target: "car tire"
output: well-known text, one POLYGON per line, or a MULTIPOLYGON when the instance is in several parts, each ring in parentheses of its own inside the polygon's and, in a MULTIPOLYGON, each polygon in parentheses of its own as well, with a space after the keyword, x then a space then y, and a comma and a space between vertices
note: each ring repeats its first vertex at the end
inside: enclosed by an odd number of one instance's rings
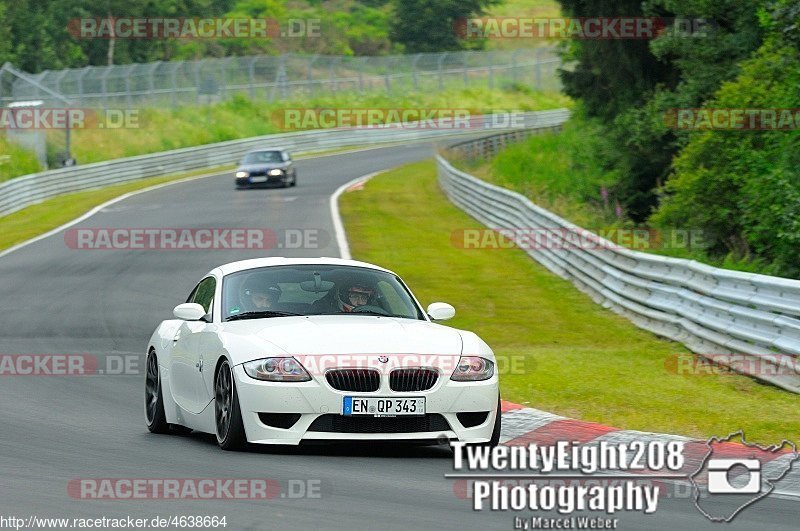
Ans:
POLYGON ((166 420, 164 409, 159 366, 157 356, 154 350, 149 351, 146 363, 145 400, 145 419, 148 430, 153 433, 163 434, 170 432, 170 427, 166 420))
POLYGON ((194 431, 190 428, 176 424, 170 424, 166 422, 166 416, 164 410, 162 389, 157 358, 155 351, 151 350, 148 355, 146 366, 145 401, 145 418, 148 429, 151 433, 166 434, 186 435, 194 431))
POLYGON ((218 445, 224 450, 236 450, 242 448, 246 442, 246 437, 235 382, 230 365, 226 359, 220 365, 215 376, 215 432, 218 445))
POLYGON ((295 173, 292 180, 291 186, 294 187, 297 185, 297 178, 295 173))

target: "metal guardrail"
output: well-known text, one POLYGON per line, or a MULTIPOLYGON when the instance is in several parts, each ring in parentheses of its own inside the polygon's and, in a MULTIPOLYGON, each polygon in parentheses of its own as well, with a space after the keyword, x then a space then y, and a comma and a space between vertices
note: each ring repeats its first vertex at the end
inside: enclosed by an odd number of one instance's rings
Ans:
MULTIPOLYGON (((800 393, 800 375, 797 371, 800 361, 800 281, 717 268, 691 260, 679 259, 630 250, 596 236, 591 240, 598 245, 574 246, 574 235, 586 235, 587 231, 538 206, 520 194, 485 182, 456 168, 440 154, 437 158, 440 185, 451 201, 479 221, 518 242, 525 252, 552 272, 570 281, 599 304, 625 316, 641 328, 682 343, 695 353, 792 392, 800 393), (553 245, 531 247, 517 237, 521 230, 542 230, 553 240, 553 245), (721 355, 732 355, 728 364, 721 355)), ((476 156, 486 154, 487 138, 456 145, 461 154, 474 148, 476 156)), ((506 141, 519 136, 519 132, 505 133, 506 141)), ((488 143, 498 145, 497 135, 488 143)), ((551 127, 540 121, 538 128, 551 127)))
MULTIPOLYGON (((127 182, 143 178, 181 173, 236 164, 247 151, 262 147, 280 146, 296 153, 304 153, 344 147, 441 139, 464 135, 475 135, 489 128, 496 129, 495 122, 482 117, 472 117, 468 128, 450 129, 421 128, 413 124, 401 124, 372 128, 343 128, 276 134, 176 150, 42 172, 19 177, 0 183, 0 216, 4 216, 41 201, 58 195, 127 182)), ((520 118, 523 123, 535 124, 542 120, 548 121, 555 111, 524 113, 520 118)))

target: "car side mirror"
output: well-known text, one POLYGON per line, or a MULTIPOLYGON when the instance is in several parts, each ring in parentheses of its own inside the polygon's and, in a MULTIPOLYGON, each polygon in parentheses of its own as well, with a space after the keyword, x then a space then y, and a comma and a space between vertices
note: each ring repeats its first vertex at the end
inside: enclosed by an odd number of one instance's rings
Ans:
POLYGON ((439 321, 447 320, 453 318, 455 315, 455 309, 452 305, 442 302, 436 302, 430 304, 427 309, 427 313, 432 320, 439 321))
POLYGON ((184 303, 175 307, 172 314, 178 319, 186 321, 201 321, 206 315, 206 311, 200 304, 194 303, 184 303))

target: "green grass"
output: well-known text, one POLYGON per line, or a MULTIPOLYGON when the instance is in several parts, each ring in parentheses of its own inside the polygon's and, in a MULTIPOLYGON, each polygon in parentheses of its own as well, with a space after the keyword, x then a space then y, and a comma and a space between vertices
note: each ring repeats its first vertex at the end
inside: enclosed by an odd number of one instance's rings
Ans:
MULTIPOLYGON (((457 166, 487 181, 520 193, 538 205, 580 226, 593 231, 619 229, 653 229, 661 232, 667 242, 672 234, 672 227, 651 227, 636 224, 624 215, 618 217, 615 211, 616 198, 614 191, 618 176, 601 168, 597 161, 598 150, 614 149, 601 140, 602 129, 594 122, 576 115, 565 123, 561 132, 536 135, 502 150, 494 159, 474 161, 453 160, 457 166), (602 199, 601 190, 604 186, 609 191, 607 201, 602 199)), ((773 274, 769 264, 759 260, 709 256, 702 245, 668 245, 638 246, 636 250, 671 257, 695 260, 715 267, 762 274, 773 274)), ((620 239, 614 242, 626 247, 631 240, 620 239)))
POLYGON ((503 150, 492 160, 472 163, 462 162, 458 165, 484 180, 516 191, 530 198, 539 205, 585 228, 613 226, 625 223, 615 216, 613 193, 606 205, 602 199, 600 191, 603 186, 611 187, 615 180, 614 175, 601 171, 594 159, 594 139, 600 132, 597 126, 589 122, 572 119, 565 123, 562 132, 535 135, 503 150))
POLYGON ((4 181, 17 176, 42 171, 34 153, 16 145, 0 134, 0 182, 4 181))
POLYGON ((58 196, 0 218, 0 251, 47 232, 76 218, 95 207, 123 194, 142 189, 159 184, 206 173, 221 172, 229 168, 215 168, 168 176, 155 177, 107 187, 58 196))
MULTIPOLYGON (((489 112, 494 109, 529 111, 563 107, 570 104, 569 98, 555 91, 536 91, 526 87, 510 84, 506 87, 493 90, 486 88, 457 89, 453 88, 440 91, 388 95, 384 92, 362 95, 355 91, 348 91, 332 96, 310 98, 294 101, 268 102, 239 97, 210 105, 189 106, 170 109, 143 109, 138 113, 138 128, 102 129, 95 128, 74 131, 72 137, 72 154, 82 164, 231 140, 277 133, 285 130, 280 119, 283 109, 350 108, 449 108, 468 109, 478 112, 489 112)), ((63 131, 50 131, 48 137, 50 154, 63 150, 64 136, 63 131)))
POLYGON ((454 230, 482 226, 449 203, 437 186, 434 163, 428 161, 402 167, 372 179, 363 190, 342 195, 341 208, 354 257, 393 269, 405 279, 425 305, 438 300, 452 303, 457 309, 456 318, 447 324, 477 332, 494 349, 503 370, 501 386, 503 398, 566 416, 624 428, 705 437, 743 429, 748 438, 770 444, 783 438, 795 439, 800 430, 796 396, 743 376, 686 376, 667 371, 669 357, 688 352, 679 344, 663 340, 632 325, 629 321, 597 305, 570 284, 545 270, 520 250, 465 250, 452 244, 451 235, 454 230))

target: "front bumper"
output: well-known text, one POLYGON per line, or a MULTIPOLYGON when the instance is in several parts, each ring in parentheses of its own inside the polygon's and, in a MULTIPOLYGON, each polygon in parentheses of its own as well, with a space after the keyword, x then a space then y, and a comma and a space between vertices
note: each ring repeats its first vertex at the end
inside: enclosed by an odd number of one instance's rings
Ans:
POLYGON ((277 176, 263 175, 244 177, 243 178, 235 177, 235 183, 237 187, 248 187, 269 186, 273 186, 289 182, 289 176, 287 173, 283 173, 277 176), (266 181, 262 181, 263 178, 266 178, 266 181))
POLYGON ((380 441, 401 440, 408 441, 457 440, 469 443, 487 442, 491 439, 498 407, 499 386, 496 373, 491 379, 481 382, 455 382, 449 379, 450 374, 442 374, 433 389, 421 392, 394 392, 384 386, 374 393, 345 392, 333 389, 323 378, 314 376, 312 381, 299 383, 283 383, 259 381, 248 376, 239 364, 233 369, 247 439, 250 443, 295 445, 303 441, 380 441), (426 400, 426 413, 443 417, 450 429, 443 429, 440 421, 432 424, 438 427, 435 431, 350 433, 327 431, 309 431, 313 422, 324 415, 341 415, 343 396, 409 397, 424 396, 426 400), (301 417, 288 429, 269 426, 261 421, 259 413, 297 413, 301 417), (457 413, 489 411, 485 421, 476 426, 467 428, 459 421, 457 413))

